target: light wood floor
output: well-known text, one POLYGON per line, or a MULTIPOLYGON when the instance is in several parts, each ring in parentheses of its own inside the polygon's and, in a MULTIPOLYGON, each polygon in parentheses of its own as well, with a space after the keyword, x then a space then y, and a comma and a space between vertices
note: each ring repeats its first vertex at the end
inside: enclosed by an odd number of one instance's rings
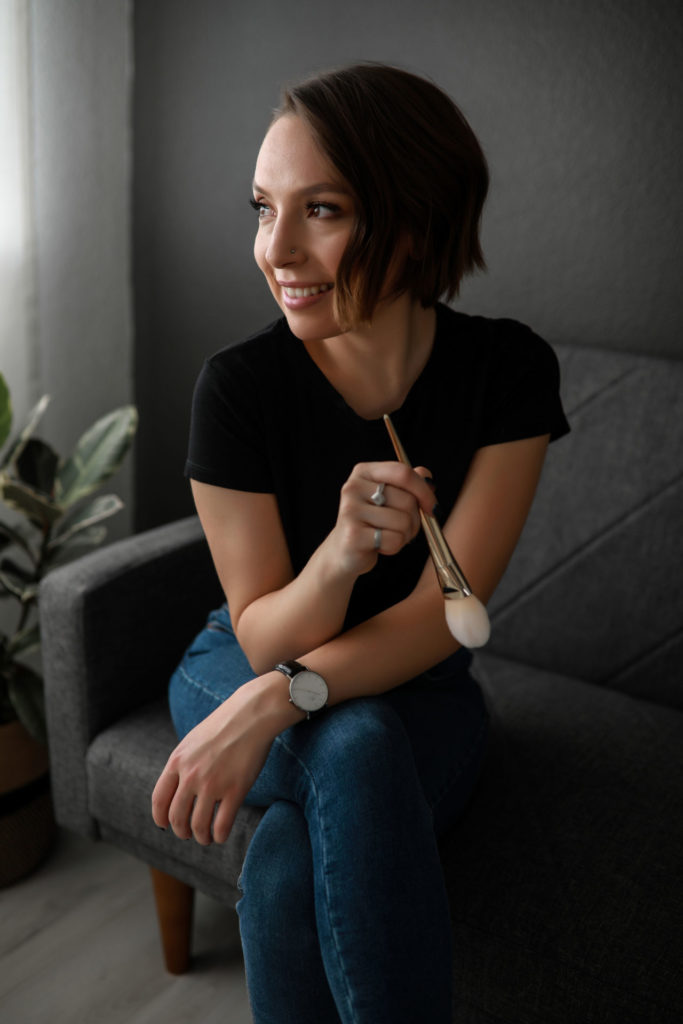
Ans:
POLYGON ((150 880, 146 866, 112 847, 62 833, 53 855, 34 875, 12 887, 0 891, 0 1021, 9 1024, 251 1024, 235 912, 198 894, 196 903, 192 970, 177 978, 166 973, 161 957, 150 880))

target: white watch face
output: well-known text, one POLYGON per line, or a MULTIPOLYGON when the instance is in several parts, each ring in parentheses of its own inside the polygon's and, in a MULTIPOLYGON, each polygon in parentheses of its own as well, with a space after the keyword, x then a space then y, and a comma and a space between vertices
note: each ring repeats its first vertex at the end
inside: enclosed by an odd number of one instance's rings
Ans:
POLYGON ((307 712, 314 712, 325 706, 328 698, 328 688, 323 678, 319 674, 306 670, 296 674, 290 681, 290 696, 296 707, 307 712))

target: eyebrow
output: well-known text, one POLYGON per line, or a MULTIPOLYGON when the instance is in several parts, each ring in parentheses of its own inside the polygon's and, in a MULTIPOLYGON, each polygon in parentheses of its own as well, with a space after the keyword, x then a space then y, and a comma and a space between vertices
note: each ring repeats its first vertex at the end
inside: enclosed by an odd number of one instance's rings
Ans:
MULTIPOLYGON (((296 191, 298 195, 312 195, 322 193, 332 193, 351 196, 350 190, 342 186, 338 183, 328 182, 319 182, 302 188, 296 191)), ((254 192, 262 192, 267 195, 267 189, 263 189, 255 180, 252 185, 254 192)))

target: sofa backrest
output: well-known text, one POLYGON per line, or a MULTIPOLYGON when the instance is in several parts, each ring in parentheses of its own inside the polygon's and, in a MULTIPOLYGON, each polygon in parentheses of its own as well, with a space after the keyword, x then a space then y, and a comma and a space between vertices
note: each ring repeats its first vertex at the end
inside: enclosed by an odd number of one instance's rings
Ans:
POLYGON ((558 345, 564 406, 573 431, 550 448, 535 502, 519 545, 490 606, 492 621, 490 652, 683 709, 683 362, 584 348, 558 345))

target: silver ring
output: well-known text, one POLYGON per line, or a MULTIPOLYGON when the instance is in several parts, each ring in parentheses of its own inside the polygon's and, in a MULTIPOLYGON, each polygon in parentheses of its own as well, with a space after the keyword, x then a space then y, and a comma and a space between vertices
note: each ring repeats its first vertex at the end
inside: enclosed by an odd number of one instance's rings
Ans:
POLYGON ((295 254, 296 250, 295 248, 291 248, 290 250, 290 254, 295 254))
POLYGON ((370 501, 377 506, 382 506, 386 504, 386 498, 384 494, 385 482, 380 482, 372 495, 371 494, 370 501))
POLYGON ((382 537, 382 533, 381 529, 376 528, 374 531, 374 539, 373 548, 375 551, 379 551, 381 547, 382 537))

